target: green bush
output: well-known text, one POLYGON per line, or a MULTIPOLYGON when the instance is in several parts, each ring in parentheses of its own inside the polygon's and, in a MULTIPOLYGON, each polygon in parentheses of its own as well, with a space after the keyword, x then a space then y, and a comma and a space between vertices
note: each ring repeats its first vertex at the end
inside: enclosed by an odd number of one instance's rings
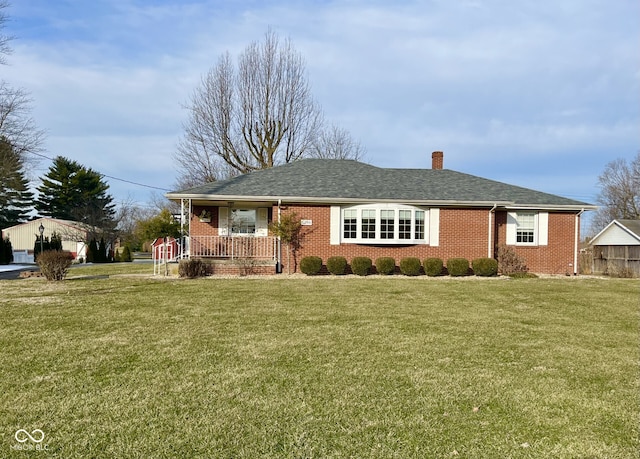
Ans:
POLYGON ((315 256, 308 256, 301 259, 300 266, 301 272, 307 275, 315 275, 319 273, 322 267, 322 258, 315 256))
POLYGON ((498 263, 496 259, 490 258, 477 258, 472 261, 472 268, 476 276, 489 277, 497 275, 498 271, 498 263))
POLYGON ((432 277, 441 275, 443 271, 443 260, 439 258, 426 258, 423 263, 425 274, 432 277))
POLYGON ((57 250, 49 250, 38 254, 37 263, 40 268, 40 271, 48 281, 61 281, 65 278, 72 263, 73 257, 71 253, 57 250))
POLYGON ((400 271, 403 275, 410 276, 419 276, 421 268, 421 264, 419 259, 414 257, 406 257, 402 258, 399 265, 400 271))
POLYGON ((361 276, 366 276, 371 273, 372 264, 372 260, 367 257, 354 257, 351 262, 351 269, 352 273, 361 276))
POLYGON ((326 265, 329 272, 334 275, 343 275, 345 272, 347 264, 346 258, 339 256, 335 256, 328 258, 326 265))
POLYGON ((469 261, 465 258, 452 258, 447 260, 447 270, 450 276, 458 277, 460 276, 464 276, 468 275, 469 269, 469 261))
POLYGON ((132 257, 130 249, 128 245, 125 245, 124 249, 120 255, 120 261, 125 262, 132 262, 132 257))
POLYGON ((208 267, 202 260, 196 259, 190 259, 186 260, 180 260, 178 268, 178 273, 179 277, 194 278, 207 276, 208 272, 208 267))
POLYGON ((394 273, 395 269, 395 260, 390 257, 381 257, 376 260, 375 264, 376 266, 376 270, 378 274, 385 275, 390 275, 394 273))

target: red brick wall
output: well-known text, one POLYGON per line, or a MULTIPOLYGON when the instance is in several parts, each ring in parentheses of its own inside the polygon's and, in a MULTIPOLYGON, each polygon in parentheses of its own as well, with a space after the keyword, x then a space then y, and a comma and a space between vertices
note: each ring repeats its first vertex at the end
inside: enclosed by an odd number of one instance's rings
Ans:
MULTIPOLYGON (((549 213, 548 230, 548 245, 531 247, 523 246, 511 246, 517 254, 524 258, 529 271, 535 273, 560 274, 573 274, 574 270, 575 221, 576 213, 549 213)), ((506 232, 507 212, 496 212, 496 244, 502 244, 506 243, 506 232)))
MULTIPOLYGON (((304 236, 301 247, 297 255, 298 262, 303 256, 319 256, 325 261, 332 256, 344 256, 348 261, 357 256, 365 256, 371 258, 374 263, 376 258, 384 256, 393 257, 397 264, 403 257, 418 257, 421 261, 428 257, 437 257, 445 261, 453 257, 467 258, 470 262, 474 259, 488 256, 489 209, 440 209, 439 246, 424 245, 396 246, 351 244, 330 245, 330 206, 296 205, 288 205, 281 212, 295 212, 300 219, 312 220, 312 226, 302 226, 304 236)), ((560 274, 573 273, 573 257, 575 230, 575 213, 549 213, 549 226, 548 245, 534 247, 512 246, 518 254, 524 258, 530 271, 537 273, 560 274)), ((210 223, 199 222, 198 216, 204 207, 194 206, 191 222, 191 235, 218 235, 217 225, 218 207, 205 207, 212 215, 210 223)), ((494 246, 506 242, 506 212, 498 211, 492 217, 492 242, 494 246)), ((283 247, 282 259, 283 273, 287 271, 286 264, 287 260, 286 251, 283 247)), ((277 206, 273 206, 272 217, 277 219, 277 206)))
MULTIPOLYGON (((395 246, 350 244, 330 245, 330 208, 323 206, 289 206, 284 212, 295 212, 299 218, 312 220, 312 226, 303 226, 305 235, 298 256, 298 260, 305 256, 320 256, 324 261, 331 256, 344 256, 348 261, 357 256, 365 256, 371 258, 374 263, 376 258, 384 256, 394 257, 397 264, 403 257, 418 257, 421 261, 428 257, 439 257, 446 263, 447 259, 455 257, 467 258, 471 262, 474 258, 487 257, 489 244, 489 209, 440 209, 439 245, 434 247, 427 245, 395 246)), ((524 257, 531 272, 555 274, 572 273, 575 213, 549 213, 549 240, 547 246, 531 247, 513 246, 517 253, 524 257)), ((493 234, 493 245, 506 242, 506 212, 496 212, 492 218, 493 234)), ((287 262, 283 253, 283 263, 287 262)), ((277 208, 272 215, 277 215, 277 208)))
POLYGON ((190 223, 190 230, 192 235, 205 236, 215 236, 219 235, 217 226, 218 218, 218 206, 193 206, 193 208, 190 223), (211 222, 201 222, 198 217, 204 209, 205 210, 211 213, 211 222))

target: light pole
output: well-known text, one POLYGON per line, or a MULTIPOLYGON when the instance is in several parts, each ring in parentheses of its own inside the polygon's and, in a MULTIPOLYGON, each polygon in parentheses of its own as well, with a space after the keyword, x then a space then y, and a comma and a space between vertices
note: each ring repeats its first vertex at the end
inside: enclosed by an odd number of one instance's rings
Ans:
POLYGON ((42 223, 41 223, 38 229, 39 229, 40 237, 40 255, 43 251, 43 234, 45 229, 42 223))

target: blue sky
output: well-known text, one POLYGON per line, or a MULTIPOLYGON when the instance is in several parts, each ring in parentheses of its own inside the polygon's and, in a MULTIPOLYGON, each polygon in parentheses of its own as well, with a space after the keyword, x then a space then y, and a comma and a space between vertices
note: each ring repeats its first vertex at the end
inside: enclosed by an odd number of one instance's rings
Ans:
MULTIPOLYGON (((309 83, 328 120, 346 129, 366 148, 366 162, 383 167, 429 168, 431 151, 444 150, 444 167, 593 203, 598 195, 597 179, 607 163, 617 158, 632 159, 640 148, 640 3, 635 0, 432 0, 366 1, 280 0, 276 1, 188 0, 11 0, 7 32, 15 37, 8 66, 0 67, 0 77, 29 92, 33 100, 33 119, 46 132, 46 155, 64 155, 109 176, 168 189, 174 188, 176 173, 171 160, 188 114, 183 106, 204 74, 226 50, 236 57, 250 42, 262 39, 268 28, 290 39, 306 60, 309 83)), ((115 199, 146 202, 153 190, 107 178, 115 199)), ((39 174, 47 170, 49 162, 42 161, 39 174)))

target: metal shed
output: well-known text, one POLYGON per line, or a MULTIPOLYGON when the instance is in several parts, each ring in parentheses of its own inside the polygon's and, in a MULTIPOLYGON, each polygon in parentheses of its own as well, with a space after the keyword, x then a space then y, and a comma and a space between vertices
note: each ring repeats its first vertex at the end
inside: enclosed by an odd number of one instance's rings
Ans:
POLYGON ((33 263, 33 250, 36 239, 39 235, 40 224, 44 228, 42 236, 50 238, 55 231, 61 238, 63 250, 71 252, 75 258, 86 257, 86 242, 88 238, 88 232, 85 225, 77 222, 65 220, 44 217, 11 227, 2 229, 2 233, 3 237, 8 237, 12 244, 15 263, 33 263))
POLYGON ((614 220, 592 239, 590 244, 593 248, 593 272, 602 274, 621 275, 630 274, 636 277, 640 277, 640 220, 633 220, 621 219, 619 220, 614 220))

